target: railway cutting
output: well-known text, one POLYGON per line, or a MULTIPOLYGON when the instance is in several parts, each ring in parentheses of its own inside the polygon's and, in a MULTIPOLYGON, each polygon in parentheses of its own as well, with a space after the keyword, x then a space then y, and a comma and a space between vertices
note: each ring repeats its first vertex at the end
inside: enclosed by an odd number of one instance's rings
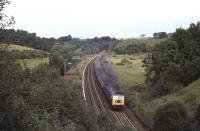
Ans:
POLYGON ((127 126, 131 128, 136 131, 147 131, 147 130, 137 118, 127 107, 125 104, 125 97, 116 83, 116 77, 113 72, 112 68, 109 67, 111 67, 110 65, 107 69, 108 62, 106 62, 106 51, 102 51, 89 61, 86 66, 83 72, 82 80, 83 90, 83 94, 86 104, 94 110, 96 114, 98 114, 102 112, 109 112, 112 114, 113 118, 112 117, 113 121, 117 125, 121 127, 127 126))

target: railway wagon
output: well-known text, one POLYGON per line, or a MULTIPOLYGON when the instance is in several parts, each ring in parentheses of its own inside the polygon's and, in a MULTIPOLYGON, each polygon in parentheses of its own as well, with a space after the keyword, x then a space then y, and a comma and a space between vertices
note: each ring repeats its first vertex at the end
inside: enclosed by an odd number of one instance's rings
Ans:
POLYGON ((103 51, 97 55, 95 59, 95 69, 96 75, 101 86, 107 99, 109 103, 113 109, 118 109, 122 110, 124 108, 125 100, 124 96, 121 92, 119 88, 113 79, 110 76, 113 74, 109 74, 106 70, 102 65, 103 58, 105 57, 106 53, 107 52, 103 51))

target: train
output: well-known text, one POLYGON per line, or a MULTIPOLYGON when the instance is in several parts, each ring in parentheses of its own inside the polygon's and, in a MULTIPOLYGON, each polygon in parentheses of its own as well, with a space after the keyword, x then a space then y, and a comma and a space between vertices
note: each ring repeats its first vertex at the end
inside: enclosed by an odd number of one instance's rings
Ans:
POLYGON ((125 103, 125 98, 123 94, 120 90, 118 85, 116 84, 116 80, 117 79, 113 78, 113 74, 108 71, 102 64, 105 56, 106 56, 106 51, 102 51, 101 53, 97 54, 97 55, 95 59, 95 70, 97 78, 106 97, 112 109, 117 110, 123 110, 125 103))

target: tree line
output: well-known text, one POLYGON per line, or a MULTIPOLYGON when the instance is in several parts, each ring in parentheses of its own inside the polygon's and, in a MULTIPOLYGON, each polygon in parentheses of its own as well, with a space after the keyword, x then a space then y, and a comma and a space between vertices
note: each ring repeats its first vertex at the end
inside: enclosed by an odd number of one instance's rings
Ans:
POLYGON ((0 34, 0 43, 9 43, 21 45, 34 48, 37 49, 46 51, 50 51, 51 48, 56 41, 56 39, 54 38, 42 38, 37 36, 36 33, 29 33, 26 31, 21 30, 7 29, 1 29, 0 32, 1 36, 0 34))
POLYGON ((68 44, 72 44, 72 45, 77 47, 78 48, 82 47, 85 51, 87 53, 95 53, 98 51, 102 50, 109 49, 110 46, 118 40, 114 38, 110 38, 109 36, 99 37, 101 38, 95 37, 96 38, 86 39, 74 38, 70 35, 59 37, 58 39, 54 38, 42 38, 36 35, 38 34, 34 33, 30 33, 26 31, 22 30, 6 29, 0 29, 0 43, 9 43, 21 45, 30 47, 41 50, 47 51, 49 52, 55 43, 68 44))
POLYGON ((119 44, 120 42, 119 43, 113 46, 112 50, 117 54, 132 54, 141 53, 145 53, 147 51, 147 47, 146 44, 142 43, 138 44, 139 43, 134 43, 134 42, 130 44, 126 45, 121 45, 119 44))
POLYGON ((153 34, 153 38, 156 39, 161 39, 170 37, 172 34, 171 33, 161 32, 156 32, 153 34))
POLYGON ((170 92, 175 86, 178 87, 183 87, 200 78, 200 27, 200 23, 194 24, 192 23, 188 29, 178 28, 173 34, 171 38, 155 46, 155 48, 151 51, 153 58, 153 63, 151 67, 151 79, 150 83, 151 85, 154 89, 156 95, 164 95, 170 93, 170 92))
MULTIPOLYGON (((148 84, 151 89, 150 91, 153 98, 160 97, 171 93, 176 90, 179 90, 191 83, 200 78, 200 22, 195 23, 197 24, 191 23, 188 29, 179 28, 174 32, 170 38, 165 41, 158 44, 151 50, 153 63, 150 67, 150 80, 148 84)), ((199 131, 200 127, 200 105, 196 108, 192 117, 190 117, 185 107, 179 102, 174 101, 161 106, 157 110, 154 115, 153 119, 154 123, 153 126, 153 130, 158 131, 199 131)))

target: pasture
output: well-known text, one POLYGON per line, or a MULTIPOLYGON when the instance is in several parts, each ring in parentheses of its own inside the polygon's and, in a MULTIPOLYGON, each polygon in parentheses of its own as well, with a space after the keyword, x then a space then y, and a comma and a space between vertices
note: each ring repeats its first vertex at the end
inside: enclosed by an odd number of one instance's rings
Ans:
POLYGON ((142 55, 113 55, 111 59, 115 71, 119 77, 118 76, 118 81, 119 85, 123 87, 124 88, 129 87, 134 85, 143 84, 144 84, 145 76, 144 78, 145 73, 142 61, 144 57, 144 55, 140 54, 142 55), (122 62, 125 61, 124 63, 122 62), (126 61, 127 59, 127 63, 126 61))

